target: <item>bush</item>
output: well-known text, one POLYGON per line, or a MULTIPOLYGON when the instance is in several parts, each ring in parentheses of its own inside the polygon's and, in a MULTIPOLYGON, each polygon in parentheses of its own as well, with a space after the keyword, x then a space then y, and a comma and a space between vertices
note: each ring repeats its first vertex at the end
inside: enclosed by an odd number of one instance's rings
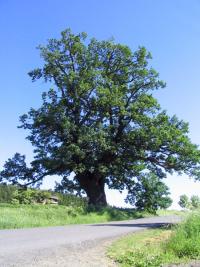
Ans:
POLYGON ((17 187, 11 185, 1 184, 0 185, 0 203, 11 203, 14 197, 16 190, 17 192, 17 187))
POLYGON ((27 204, 42 203, 46 200, 47 204, 48 203, 50 196, 51 198, 51 193, 47 191, 31 189, 29 188, 27 189, 19 189, 15 191, 12 201, 13 204, 18 204, 16 203, 23 204, 27 204))
POLYGON ((87 208, 87 198, 84 198, 80 197, 70 194, 66 194, 56 193, 56 194, 59 198, 59 203, 60 205, 76 207, 80 207, 84 209, 87 208))
POLYGON ((0 203, 24 204, 30 204, 41 203, 45 202, 46 204, 50 203, 50 198, 53 194, 57 196, 59 200, 58 204, 66 206, 77 207, 81 207, 79 208, 86 209, 87 207, 87 198, 83 198, 70 194, 64 194, 52 192, 44 190, 38 190, 30 188, 25 189, 16 187, 12 185, 0 184, 0 203))

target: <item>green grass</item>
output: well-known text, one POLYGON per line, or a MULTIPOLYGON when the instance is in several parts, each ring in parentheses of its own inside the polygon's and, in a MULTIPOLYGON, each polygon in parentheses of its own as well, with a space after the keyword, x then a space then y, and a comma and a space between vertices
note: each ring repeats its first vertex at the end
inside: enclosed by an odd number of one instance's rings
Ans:
POLYGON ((47 226, 51 226, 73 224, 82 224, 95 223, 106 222, 116 220, 125 220, 144 217, 149 215, 146 213, 138 212, 131 209, 120 209, 108 207, 108 208, 101 209, 98 211, 94 211, 86 209, 82 207, 73 207, 58 205, 40 205, 4 204, 0 204, 0 229, 23 228, 32 227, 47 226))
POLYGON ((190 212, 191 211, 179 210, 166 210, 163 209, 159 210, 155 213, 159 216, 163 216, 176 215, 184 217, 188 215, 190 212))
POLYGON ((142 231, 138 233, 126 236, 115 242, 108 251, 108 256, 117 262, 119 266, 126 267, 153 267, 160 266, 163 262, 167 263, 168 262, 178 262, 178 258, 175 258, 173 254, 164 254, 163 247, 162 243, 168 239, 171 233, 171 230, 163 229, 154 229, 142 231))
POLYGON ((184 257, 192 259, 200 259, 200 212, 198 211, 197 211, 192 213, 185 222, 178 227, 176 229, 172 235, 169 242, 166 245, 166 250, 174 253, 177 257, 181 258, 184 257))
POLYGON ((119 263, 119 266, 126 267, 156 267, 174 263, 175 264, 188 262, 194 260, 200 260, 200 213, 196 212, 191 215, 182 223, 176 226, 169 228, 165 228, 146 230, 141 232, 126 236, 118 240, 109 248, 108 252, 108 256, 115 260, 115 261, 119 263))

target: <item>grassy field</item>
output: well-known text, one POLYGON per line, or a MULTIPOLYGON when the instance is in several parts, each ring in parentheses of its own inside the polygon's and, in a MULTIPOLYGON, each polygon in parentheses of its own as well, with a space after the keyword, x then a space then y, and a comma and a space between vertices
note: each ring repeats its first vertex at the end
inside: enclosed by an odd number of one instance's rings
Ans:
POLYGON ((112 221, 119 220, 124 220, 143 217, 150 216, 149 214, 135 211, 131 209, 119 209, 110 207, 102 209, 98 211, 93 211, 85 209, 81 207, 73 207, 58 205, 40 205, 4 204, 0 204, 0 229, 19 228, 33 227, 44 226, 51 226, 73 224, 80 224, 95 223, 112 221))
POLYGON ((178 263, 182 263, 189 262, 193 260, 200 260, 200 212, 196 212, 188 216, 184 222, 179 225, 166 228, 147 230, 124 237, 115 242, 108 250, 108 255, 117 262, 119 263, 119 266, 126 267, 156 267, 161 266, 164 264, 178 263))

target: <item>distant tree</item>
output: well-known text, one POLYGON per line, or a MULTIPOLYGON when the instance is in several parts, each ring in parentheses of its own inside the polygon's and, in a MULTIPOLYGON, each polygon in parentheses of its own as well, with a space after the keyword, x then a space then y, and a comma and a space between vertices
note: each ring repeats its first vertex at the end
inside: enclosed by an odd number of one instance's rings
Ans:
POLYGON ((172 199, 169 197, 170 191, 169 193, 169 188, 153 173, 143 174, 139 179, 139 180, 132 188, 133 191, 128 194, 126 201, 136 206, 137 209, 141 210, 145 210, 150 212, 154 212, 159 209, 161 208, 165 209, 169 207, 172 203, 172 199))
POLYGON ((190 201, 187 195, 184 194, 180 196, 180 199, 178 203, 180 206, 181 207, 185 209, 190 208, 190 201))
POLYGON ((195 209, 199 208, 200 206, 200 197, 196 195, 192 195, 190 199, 191 205, 192 208, 195 209))
POLYGON ((165 83, 159 80, 158 73, 148 65, 151 56, 144 47, 140 47, 137 51, 133 52, 126 45, 118 44, 113 41, 97 41, 96 39, 86 40, 86 33, 75 35, 70 30, 62 31, 60 39, 49 39, 47 46, 39 47, 44 63, 43 67, 38 68, 28 73, 33 81, 41 79, 50 84, 51 88, 42 94, 42 106, 37 109, 31 108, 29 112, 20 118, 21 123, 20 127, 29 131, 28 139, 34 147, 35 158, 28 167, 25 161, 25 156, 16 153, 13 158, 7 160, 0 175, 0 180, 14 184, 24 186, 34 185, 39 186, 46 175, 58 175, 62 177, 61 186, 69 192, 86 192, 90 204, 97 205, 106 205, 105 184, 110 188, 121 190, 126 189, 132 193, 136 178, 148 171, 161 179, 168 173, 178 172, 188 174, 196 179, 200 179, 200 152, 196 145, 192 144, 188 136, 188 125, 175 116, 170 117, 161 108, 156 99, 152 95, 154 91, 165 86, 165 83), (74 179, 69 177, 74 172, 74 179))

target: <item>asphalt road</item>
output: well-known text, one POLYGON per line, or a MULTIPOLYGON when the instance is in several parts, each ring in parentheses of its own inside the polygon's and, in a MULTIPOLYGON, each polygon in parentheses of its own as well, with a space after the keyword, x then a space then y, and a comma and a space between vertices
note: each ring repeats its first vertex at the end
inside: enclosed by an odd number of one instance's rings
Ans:
POLYGON ((139 231, 143 229, 157 227, 166 224, 176 223, 180 221, 179 216, 166 216, 164 217, 156 217, 125 221, 85 225, 74 225, 53 227, 25 229, 5 230, 0 230, 0 267, 21 266, 19 267, 38 266, 74 266, 72 267, 81 266, 85 266, 89 267, 98 266, 112 266, 108 264, 98 264, 99 259, 94 255, 92 255, 92 250, 104 240, 111 240, 119 236, 132 232, 139 231), (89 252, 85 254, 87 250, 89 252))

